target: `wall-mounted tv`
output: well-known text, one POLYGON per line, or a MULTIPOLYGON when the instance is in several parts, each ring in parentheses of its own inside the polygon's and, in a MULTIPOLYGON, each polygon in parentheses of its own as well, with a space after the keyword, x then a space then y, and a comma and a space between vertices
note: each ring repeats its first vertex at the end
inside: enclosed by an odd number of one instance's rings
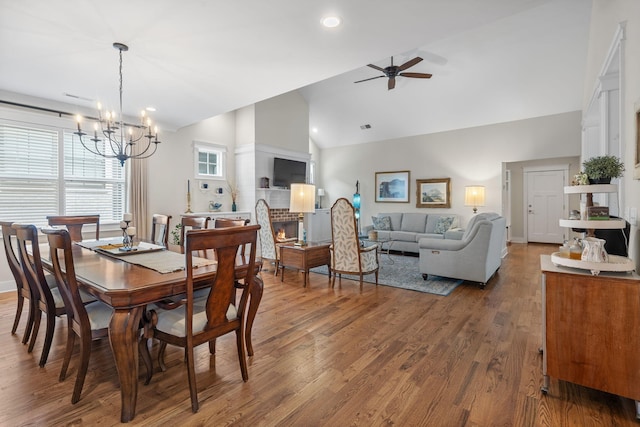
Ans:
POLYGON ((274 164, 273 185, 276 187, 280 187, 289 188, 291 183, 306 183, 306 162, 280 158, 275 157, 274 160, 274 164))

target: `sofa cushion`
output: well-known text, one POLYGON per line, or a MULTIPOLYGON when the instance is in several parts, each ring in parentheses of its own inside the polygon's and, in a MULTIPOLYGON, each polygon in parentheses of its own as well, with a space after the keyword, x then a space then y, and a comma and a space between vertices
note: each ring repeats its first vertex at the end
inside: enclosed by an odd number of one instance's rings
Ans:
POLYGON ((426 223, 427 215, 422 213, 404 213, 402 217, 402 221, 400 230, 407 232, 420 233, 424 232, 426 223))
POLYGON ((397 231, 401 230, 401 224, 403 215, 404 214, 399 212, 395 212, 393 213, 379 213, 378 216, 389 216, 391 220, 391 230, 393 230, 397 231))
POLYGON ((428 238, 443 239, 444 237, 444 235, 442 234, 428 233, 416 233, 415 236, 415 241, 418 242, 423 238, 428 238))
POLYGON ((402 231, 392 231, 390 235, 392 240, 398 241, 402 241, 415 242, 416 240, 416 233, 412 232, 402 231))
POLYGON ((434 229, 434 233, 437 234, 443 234, 447 231, 448 231, 452 224, 453 224, 454 218, 449 216, 443 216, 439 217, 434 229))
POLYGON ((377 217, 373 216, 372 219, 373 224, 373 228, 376 230, 391 230, 391 220, 389 216, 385 216, 377 217))

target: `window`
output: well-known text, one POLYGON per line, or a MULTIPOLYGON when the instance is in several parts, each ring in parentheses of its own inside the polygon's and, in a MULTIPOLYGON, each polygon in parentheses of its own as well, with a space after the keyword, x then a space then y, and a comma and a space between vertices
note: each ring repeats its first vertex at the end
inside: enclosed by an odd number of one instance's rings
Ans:
POLYGON ((226 147, 210 143, 194 141, 194 154, 195 176, 196 179, 225 179, 225 161, 226 147))
POLYGON ((76 136, 72 132, 59 128, 20 123, 16 125, 0 121, 0 219, 34 224, 38 226, 46 225, 46 215, 67 215, 100 214, 102 223, 117 222, 124 212, 125 198, 125 172, 117 160, 94 155, 82 147, 76 136))

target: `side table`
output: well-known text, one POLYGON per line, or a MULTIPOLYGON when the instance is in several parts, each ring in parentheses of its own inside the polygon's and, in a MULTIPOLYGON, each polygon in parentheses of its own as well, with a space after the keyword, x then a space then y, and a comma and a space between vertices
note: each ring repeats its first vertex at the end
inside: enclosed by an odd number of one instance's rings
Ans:
POLYGON ((329 283, 331 279, 330 256, 329 243, 309 243, 303 246, 298 246, 291 243, 280 245, 280 257, 281 281, 284 281, 284 273, 285 267, 302 270, 304 274, 304 287, 306 287, 309 281, 308 277, 310 268, 317 267, 323 265, 327 265, 329 269, 329 283))

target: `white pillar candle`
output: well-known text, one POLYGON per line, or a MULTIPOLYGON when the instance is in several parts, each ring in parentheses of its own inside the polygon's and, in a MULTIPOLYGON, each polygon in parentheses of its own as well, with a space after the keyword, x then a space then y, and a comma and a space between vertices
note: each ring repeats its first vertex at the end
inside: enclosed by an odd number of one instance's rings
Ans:
POLYGON ((120 228, 122 229, 126 229, 127 227, 127 223, 125 221, 121 221, 120 224, 120 228))
POLYGON ((136 232, 136 228, 134 227, 128 227, 126 231, 128 236, 135 236, 136 232))
POLYGON ((132 219, 132 214, 130 213, 124 213, 123 216, 123 221, 131 221, 132 219))

